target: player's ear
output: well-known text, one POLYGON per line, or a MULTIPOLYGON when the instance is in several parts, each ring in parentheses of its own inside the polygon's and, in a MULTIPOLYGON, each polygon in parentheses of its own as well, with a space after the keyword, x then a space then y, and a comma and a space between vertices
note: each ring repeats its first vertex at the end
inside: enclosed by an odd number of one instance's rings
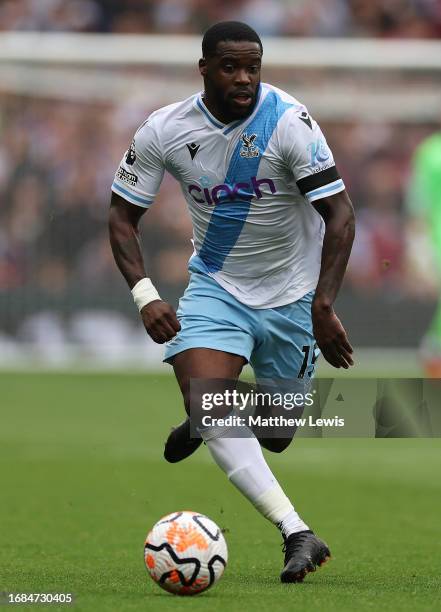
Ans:
POLYGON ((207 72, 207 62, 205 58, 201 58, 199 61, 199 68, 200 74, 204 77, 206 76, 207 72))

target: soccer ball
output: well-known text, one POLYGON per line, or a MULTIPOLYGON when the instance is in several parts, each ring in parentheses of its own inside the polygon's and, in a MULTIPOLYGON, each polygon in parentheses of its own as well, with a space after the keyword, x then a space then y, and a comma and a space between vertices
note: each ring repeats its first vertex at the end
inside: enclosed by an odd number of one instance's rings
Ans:
POLYGON ((199 593, 207 589, 220 579, 224 571, 227 562, 228 554, 226 542, 218 526, 206 516, 192 511, 183 511, 166 515, 155 524, 147 536, 144 549, 144 557, 147 570, 152 578, 159 586, 173 594, 184 595, 191 595, 199 593))

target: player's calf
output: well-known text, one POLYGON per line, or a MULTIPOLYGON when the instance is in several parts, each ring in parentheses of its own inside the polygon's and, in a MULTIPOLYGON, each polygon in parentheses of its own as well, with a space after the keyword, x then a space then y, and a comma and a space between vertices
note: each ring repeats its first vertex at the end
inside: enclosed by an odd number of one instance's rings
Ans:
POLYGON ((198 449, 202 442, 200 437, 191 437, 190 421, 188 417, 186 420, 171 431, 165 444, 164 457, 169 463, 176 463, 190 456, 198 449))
POLYGON ((289 438, 273 438, 259 437, 257 434, 256 436, 258 439, 261 446, 267 450, 276 453, 280 453, 284 451, 291 443, 293 439, 293 436, 289 438))
MULTIPOLYGON (((172 430, 166 441, 164 451, 164 458, 171 463, 176 463, 181 461, 192 455, 200 446, 203 440, 199 437, 191 436, 190 421, 188 418, 172 430)), ((269 438, 265 437, 261 438, 257 437, 261 446, 267 450, 276 453, 281 453, 289 446, 293 438, 269 438)))

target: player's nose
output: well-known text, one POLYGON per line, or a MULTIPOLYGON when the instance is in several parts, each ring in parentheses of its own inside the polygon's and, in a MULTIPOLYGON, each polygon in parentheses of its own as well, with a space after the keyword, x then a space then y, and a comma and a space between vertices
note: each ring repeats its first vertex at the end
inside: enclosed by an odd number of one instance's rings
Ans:
POLYGON ((250 76, 247 70, 243 69, 240 69, 236 71, 235 76, 235 80, 236 84, 246 85, 250 84, 251 80, 250 81, 250 76))

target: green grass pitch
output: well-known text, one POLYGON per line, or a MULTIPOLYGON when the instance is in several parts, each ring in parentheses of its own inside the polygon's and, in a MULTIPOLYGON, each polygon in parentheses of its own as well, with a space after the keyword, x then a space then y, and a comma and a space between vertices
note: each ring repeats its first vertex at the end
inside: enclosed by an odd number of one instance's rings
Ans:
MULTIPOLYGON (((0 462, 1 468, 0 522, 0 591, 39 592, 73 592, 76 596, 75 611, 200 611, 267 609, 274 611, 440 610, 441 513, 441 440, 299 439, 284 454, 269 456, 270 465, 305 520, 330 544, 334 559, 299 585, 283 585, 278 582, 282 563, 279 533, 234 489, 203 448, 183 464, 169 465, 162 458, 163 442, 171 426, 181 420, 183 413, 175 381, 166 375, 72 374, 0 374, 0 462), (149 579, 143 564, 143 541, 148 530, 162 515, 180 509, 192 509, 205 513, 225 528, 230 560, 222 580, 209 592, 192 598, 181 598, 164 593, 149 579)), ((49 609, 70 609, 53 605, 49 609)))

